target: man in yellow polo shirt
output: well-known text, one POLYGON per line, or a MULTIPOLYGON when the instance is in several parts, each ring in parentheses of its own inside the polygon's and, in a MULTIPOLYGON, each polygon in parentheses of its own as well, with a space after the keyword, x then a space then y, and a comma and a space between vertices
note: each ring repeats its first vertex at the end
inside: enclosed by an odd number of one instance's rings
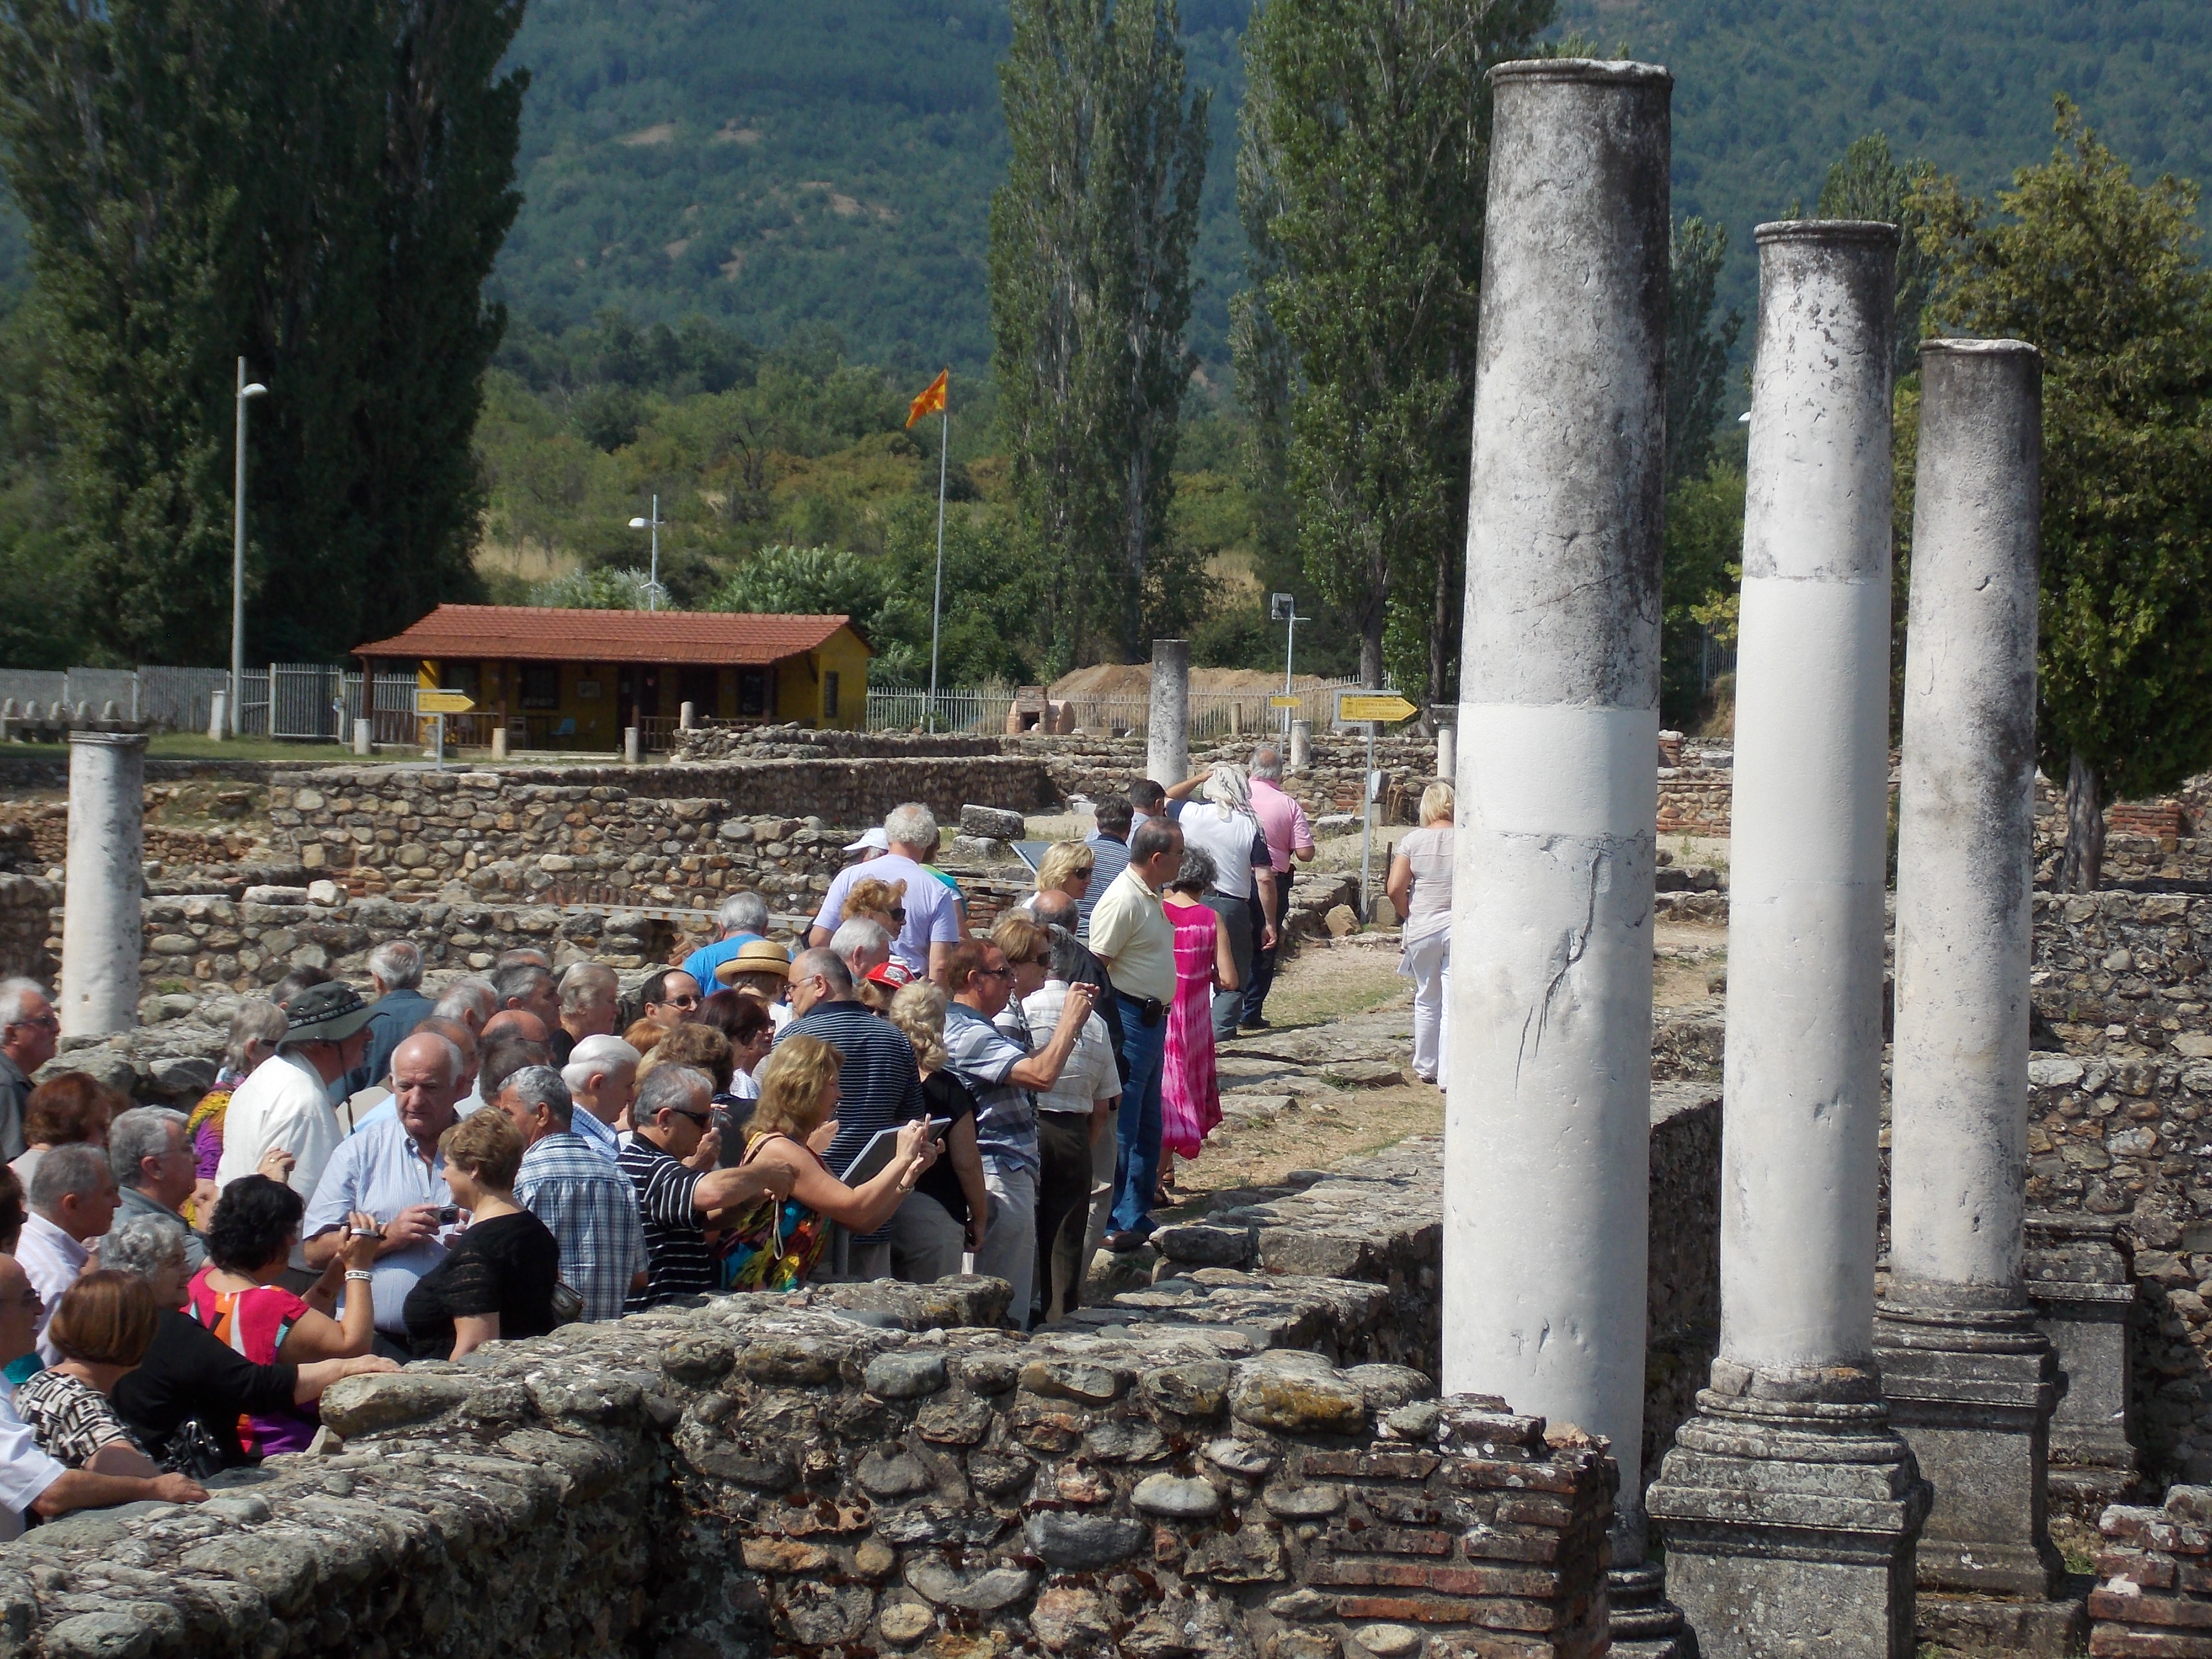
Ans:
POLYGON ((1105 966, 1119 1005, 1126 1074, 1120 1118, 1115 1200, 1104 1243, 1114 1251, 1134 1249, 1152 1231, 1150 1212, 1158 1172, 1162 1139, 1161 1088, 1167 1012, 1173 1001, 1176 985, 1173 926, 1164 915, 1159 894, 1180 867, 1183 854, 1182 832, 1170 819, 1152 818, 1139 823, 1131 838, 1129 863, 1098 900, 1091 916, 1089 947, 1105 966))

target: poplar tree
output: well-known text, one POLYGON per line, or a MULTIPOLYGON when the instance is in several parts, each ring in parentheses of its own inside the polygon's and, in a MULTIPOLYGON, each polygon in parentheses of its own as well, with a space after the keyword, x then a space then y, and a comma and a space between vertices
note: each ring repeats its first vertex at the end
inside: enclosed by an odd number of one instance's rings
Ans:
POLYGON ((2056 107, 2059 143, 2050 163, 2018 171, 1995 222, 1950 179, 1930 181, 1914 198, 1928 216, 1927 243, 1942 259, 1931 309, 1939 330, 2031 341, 2043 351, 2044 436, 2039 668, 2039 742, 2045 775, 2065 778, 2067 840, 2060 885, 2064 891, 2094 891, 2101 879, 2105 799, 2151 795, 2212 764, 2212 282, 2196 254, 2197 187, 2168 175, 2142 187, 2063 96, 2056 107))
POLYGON ((990 295, 1001 422, 1009 441, 1021 531, 1042 574, 1040 624, 1047 672, 1058 673, 1088 654, 1103 635, 1132 660, 1143 659, 1148 627, 1188 621, 1201 575, 1175 557, 1166 532, 1181 404, 1194 362, 1184 342, 1209 110, 1205 94, 1188 95, 1174 0, 1017 0, 1012 43, 999 72, 1012 152, 1007 179, 993 198, 990 295))
POLYGON ((1287 387, 1290 413, 1285 460, 1297 507, 1299 543, 1308 578, 1358 626, 1362 678, 1380 684, 1387 659, 1419 702, 1449 696, 1457 641, 1491 104, 1486 73, 1496 63, 1526 54, 1553 16, 1553 0, 1266 0, 1247 27, 1242 205, 1254 257, 1249 272, 1254 294, 1238 329, 1240 382, 1249 374, 1267 398, 1287 387), (1266 360, 1278 335, 1288 363, 1266 360))
POLYGON ((85 634, 105 655, 125 660, 222 662, 228 659, 234 361, 271 387, 253 410, 250 464, 249 650, 259 654, 331 658, 476 586, 468 559, 482 503, 469 447, 482 377, 502 319, 483 307, 479 288, 519 202, 511 188, 523 78, 494 76, 521 14, 513 0, 315 0, 281 9, 219 0, 9 0, 0 9, 0 134, 7 176, 28 222, 38 307, 54 357, 42 394, 55 426, 85 634))

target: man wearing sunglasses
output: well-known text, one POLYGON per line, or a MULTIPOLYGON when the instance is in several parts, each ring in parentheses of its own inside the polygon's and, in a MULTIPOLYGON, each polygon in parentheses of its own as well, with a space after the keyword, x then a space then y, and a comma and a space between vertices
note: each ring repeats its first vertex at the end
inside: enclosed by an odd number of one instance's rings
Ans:
POLYGON ((641 989, 642 1018, 671 1030, 674 1026, 696 1018, 702 1000, 701 986, 691 975, 678 968, 658 972, 646 981, 641 989))
POLYGON ((0 1161, 13 1161, 27 1148, 23 1133, 23 1106, 31 1088, 30 1077, 56 1054, 59 1023, 46 993, 34 981, 22 977, 0 981, 0 1161))

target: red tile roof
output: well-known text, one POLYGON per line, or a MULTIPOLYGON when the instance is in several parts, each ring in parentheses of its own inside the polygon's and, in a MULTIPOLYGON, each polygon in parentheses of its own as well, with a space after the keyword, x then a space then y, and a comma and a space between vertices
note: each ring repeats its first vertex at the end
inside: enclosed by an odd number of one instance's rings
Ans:
POLYGON ((765 665, 819 647, 850 621, 846 616, 762 615, 710 612, 649 612, 443 604, 398 635, 355 647, 354 655, 368 659, 501 659, 595 663, 708 664, 720 665, 765 665))

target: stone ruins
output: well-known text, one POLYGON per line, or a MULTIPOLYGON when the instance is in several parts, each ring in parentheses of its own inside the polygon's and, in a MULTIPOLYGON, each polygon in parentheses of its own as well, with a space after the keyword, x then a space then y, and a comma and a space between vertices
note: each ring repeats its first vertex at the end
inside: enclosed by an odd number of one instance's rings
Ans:
MULTIPOLYGON (((1383 813, 1405 823, 1426 782, 1455 773, 1461 790, 1445 1133, 1229 1193, 1094 1279, 1095 1304, 1026 1340, 1001 1330, 1002 1282, 839 1285, 669 1309, 338 1385, 317 1449, 224 1478, 212 1502, 81 1514, 0 1550, 0 1653, 46 1659, 438 1654, 1249 1656, 1250 1659, 1908 1658, 1916 1650, 2203 1659, 2212 1614, 2212 915, 2207 786, 2111 813, 2112 891, 2038 892, 2063 830, 2033 770, 2039 361, 2018 342, 1927 342, 1901 755, 1888 751, 1893 227, 1807 221, 1764 227, 1734 743, 1659 731, 1658 629, 1670 77, 1653 66, 1553 60, 1498 68, 1460 703, 1441 743, 1382 741, 1383 813), (1726 868, 1675 863, 1662 834, 1726 840, 1726 868)), ((782 934, 801 927, 856 831, 908 798, 940 811, 977 922, 1023 890, 1002 843, 1137 776, 1249 755, 1251 738, 1189 752, 1186 645, 1158 644, 1152 734, 916 738, 723 726, 683 734, 673 765, 450 769, 162 763, 130 731, 71 731, 68 804, 0 810, 0 970, 58 977, 64 1054, 151 1102, 196 1097, 236 1000, 309 963, 358 976, 368 948, 407 937, 444 973, 525 941, 639 975, 697 938, 730 888, 763 891, 782 934)), ((1409 1022, 1389 1009, 1239 1041, 1223 1051, 1224 1133, 1356 1115, 1364 1089, 1401 1079, 1409 1022)), ((1364 739, 1300 732, 1288 785, 1318 820, 1361 810, 1364 739)), ((1323 949, 1357 892, 1338 876, 1301 881, 1293 932, 1323 949)), ((64 781, 6 757, 12 791, 64 781)))

